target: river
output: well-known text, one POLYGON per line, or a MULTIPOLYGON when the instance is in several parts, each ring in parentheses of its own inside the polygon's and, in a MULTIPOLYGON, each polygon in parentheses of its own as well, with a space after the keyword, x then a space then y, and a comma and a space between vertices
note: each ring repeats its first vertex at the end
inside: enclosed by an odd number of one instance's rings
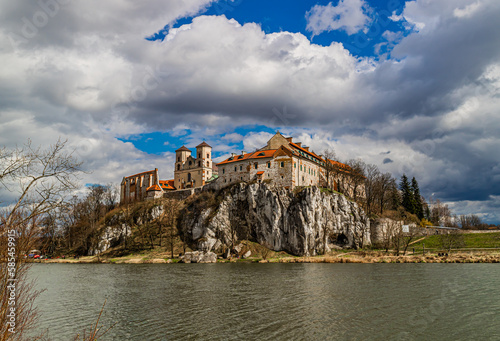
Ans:
POLYGON ((496 264, 239 264, 33 264, 29 276, 37 278, 36 287, 45 290, 36 301, 40 318, 38 331, 46 330, 51 340, 71 340, 95 320, 103 303, 107 302, 101 322, 105 326, 117 323, 102 340, 343 340, 500 340, 500 267, 496 264))

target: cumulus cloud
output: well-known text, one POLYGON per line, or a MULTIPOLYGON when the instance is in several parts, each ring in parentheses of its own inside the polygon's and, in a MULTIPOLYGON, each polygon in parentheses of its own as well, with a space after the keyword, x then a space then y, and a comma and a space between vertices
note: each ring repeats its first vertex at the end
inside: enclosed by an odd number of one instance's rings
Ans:
POLYGON ((314 36, 318 35, 324 32, 336 30, 342 30, 351 35, 365 29, 371 20, 368 13, 371 10, 364 0, 339 0, 338 6, 333 6, 331 2, 324 6, 320 5, 316 5, 309 10, 306 15, 307 23, 307 30, 313 33, 314 36))
MULTIPOLYGON (((313 44, 303 34, 290 32, 265 33, 257 23, 242 24, 222 16, 198 16, 189 24, 170 30, 164 42, 144 40, 183 16, 200 14, 212 0, 178 1, 152 1, 154 5, 122 0, 59 3, 59 8, 52 17, 35 2, 16 2, 0 0, 0 57, 4 67, 0 69, 0 144, 11 146, 31 137, 39 144, 53 143, 58 136, 68 137, 93 173, 86 182, 120 181, 121 175, 159 167, 163 178, 172 175, 171 155, 148 155, 115 138, 156 131, 168 131, 194 146, 202 136, 222 153, 233 152, 240 138, 246 151, 262 147, 269 137, 269 133, 234 134, 221 141, 220 137, 238 126, 259 124, 276 127, 319 152, 333 147, 341 159, 362 158, 399 177, 403 172, 417 176, 424 192, 459 204, 465 199, 487 203, 500 194, 498 140, 499 133, 500 41, 495 23, 500 14, 500 3, 490 0, 410 1, 397 19, 409 23, 415 28, 404 37, 399 32, 385 33, 385 38, 394 44, 391 59, 378 61, 354 56, 340 43, 323 46, 313 44), (30 35, 23 35, 28 22, 35 26, 30 35), (391 149, 390 163, 384 153, 391 149)), ((343 0, 338 5, 314 6, 307 16, 313 35, 333 28, 353 33, 365 28, 370 19, 363 1, 343 0)))

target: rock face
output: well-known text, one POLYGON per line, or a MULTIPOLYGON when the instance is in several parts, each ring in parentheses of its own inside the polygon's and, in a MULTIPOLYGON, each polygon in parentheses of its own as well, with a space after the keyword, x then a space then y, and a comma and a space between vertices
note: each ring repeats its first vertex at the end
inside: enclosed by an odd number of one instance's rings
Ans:
POLYGON ((350 201, 340 194, 325 192, 316 187, 306 188, 298 193, 285 189, 275 189, 265 184, 250 184, 240 183, 221 192, 212 200, 215 204, 208 206, 202 202, 210 199, 208 193, 206 200, 194 201, 184 212, 180 225, 183 233, 198 250, 220 252, 234 245, 233 241, 246 239, 257 242, 275 251, 286 251, 295 255, 315 255, 339 246, 355 248, 370 244, 370 234, 369 221, 364 212, 357 204, 350 201))

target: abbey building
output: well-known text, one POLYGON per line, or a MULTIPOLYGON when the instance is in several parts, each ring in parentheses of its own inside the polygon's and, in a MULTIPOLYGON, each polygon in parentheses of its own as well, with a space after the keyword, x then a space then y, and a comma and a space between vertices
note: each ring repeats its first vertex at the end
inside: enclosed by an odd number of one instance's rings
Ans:
POLYGON ((121 185, 121 203, 161 197, 168 192, 199 188, 210 184, 210 188, 219 189, 238 182, 265 182, 275 186, 292 189, 298 186, 312 186, 327 187, 338 191, 340 186, 343 192, 351 196, 353 191, 362 190, 351 186, 352 170, 346 165, 316 154, 307 147, 298 142, 294 142, 292 137, 285 137, 278 131, 267 143, 264 147, 252 152, 232 153, 230 157, 216 164, 212 160, 212 148, 204 141, 196 147, 196 154, 192 155, 191 150, 184 146, 176 150, 174 180, 159 180, 157 169, 137 174, 123 178, 121 185))

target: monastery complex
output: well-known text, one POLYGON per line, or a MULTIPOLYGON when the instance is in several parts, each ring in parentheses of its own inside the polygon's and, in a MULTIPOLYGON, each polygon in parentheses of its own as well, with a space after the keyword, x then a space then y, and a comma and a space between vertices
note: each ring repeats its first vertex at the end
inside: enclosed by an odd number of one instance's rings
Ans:
MULTIPOLYGON (((298 186, 311 186, 328 187, 338 191, 339 182, 349 184, 350 168, 345 165, 316 154, 298 142, 293 142, 293 137, 285 137, 278 132, 268 141, 266 146, 253 152, 237 154, 233 153, 228 159, 216 164, 212 162, 212 148, 205 141, 196 147, 196 153, 193 157, 191 150, 183 146, 176 150, 176 158, 174 174, 174 180, 160 180, 158 176, 158 169, 124 177, 121 183, 121 203, 164 197, 166 193, 209 186, 214 189, 219 189, 238 182, 265 182, 275 186, 292 189, 298 186), (341 170, 332 176, 331 168, 341 170)), ((350 186, 343 186, 349 191, 350 186)))

